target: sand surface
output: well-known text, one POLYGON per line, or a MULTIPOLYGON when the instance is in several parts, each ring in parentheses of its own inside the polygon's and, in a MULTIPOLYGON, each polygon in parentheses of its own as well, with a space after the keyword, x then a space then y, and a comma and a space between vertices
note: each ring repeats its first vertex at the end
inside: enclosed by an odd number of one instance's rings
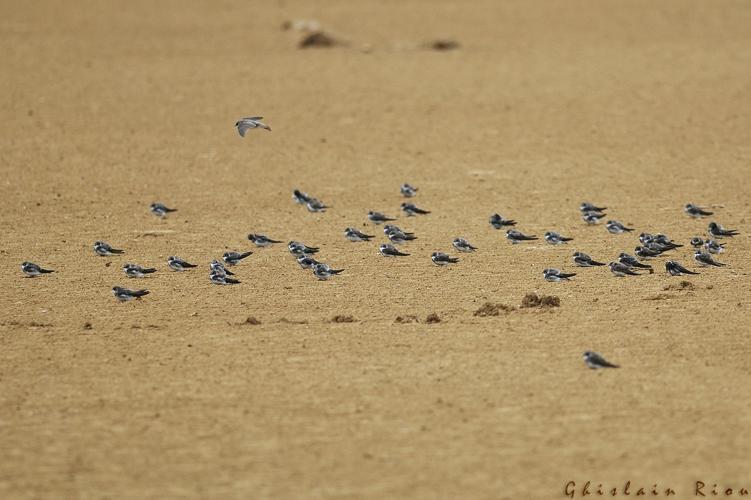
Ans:
MULTIPOLYGON (((567 481, 671 487, 689 499, 694 480, 750 489, 751 365, 749 360, 751 108, 751 4, 744 1, 335 1, 2 2, 0 26, 0 444, 0 498, 420 498, 561 499, 567 481), (717 222, 741 231, 721 257, 727 268, 703 270, 681 291, 657 258, 655 274, 618 280, 605 269, 582 269, 571 283, 545 283, 540 272, 547 266, 573 270, 570 254, 578 249, 606 262, 637 245, 635 235, 613 235, 580 221, 577 206, 583 199, 607 205, 610 216, 645 232, 664 232, 682 243, 705 232, 707 221, 689 219, 680 208, 689 201, 713 208, 717 222), (283 245, 259 250, 236 269, 242 285, 218 288, 207 281, 207 263, 227 250, 249 249, 249 231, 320 246, 322 259, 347 272, 325 283, 300 270, 283 245), (364 219, 368 209, 399 215, 401 182, 420 187, 415 203, 434 213, 397 222, 418 235, 405 259, 383 259, 374 243, 352 244, 341 235, 349 224, 385 238, 364 219), (564 248, 537 243, 512 246, 486 222, 493 211, 515 219, 523 232, 559 231, 576 239, 564 248), (346 46, 299 50, 300 33, 279 29, 284 20, 315 19, 346 46), (517 306, 527 292, 557 295, 562 306, 548 311, 518 309, 493 318, 472 315, 486 301, 517 306), (428 254, 450 247, 455 236, 464 236, 481 249, 450 268, 433 267, 428 254), (289 197, 296 186, 334 206, 326 214, 310 214, 289 197), (274 132, 253 131, 243 140, 231 126, 240 116, 263 114, 274 132), (605 373, 587 370, 580 357, 589 348, 623 366, 605 373), (109 293, 113 284, 151 289, 145 300, 120 304, 109 293), (120 266, 127 261, 159 267, 159 273, 139 281, 125 279, 120 266), (28 259, 58 271, 36 279, 23 279, 18 265, 28 259), (99 238, 127 251, 121 257, 98 258, 90 247, 99 238), (198 270, 173 274, 164 263, 170 254, 201 264, 198 270), (164 221, 150 215, 147 204, 159 200, 180 210, 164 221), (423 47, 437 37, 457 40, 459 50, 437 52, 423 47), (394 320, 410 314, 420 322, 404 324, 394 320), (352 323, 331 322, 335 315, 352 316, 352 323), (432 312, 442 321, 425 323, 432 312)), ((685 246, 674 257, 694 269, 690 250, 685 246)))

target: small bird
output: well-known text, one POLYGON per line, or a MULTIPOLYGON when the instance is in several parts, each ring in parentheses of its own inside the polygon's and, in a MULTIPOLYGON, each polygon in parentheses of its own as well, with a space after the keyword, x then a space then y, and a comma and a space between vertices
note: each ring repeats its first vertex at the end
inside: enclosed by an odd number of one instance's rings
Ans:
POLYGON ((584 213, 589 212, 602 212, 608 208, 606 207, 598 207, 588 202, 582 202, 579 207, 580 212, 584 213))
POLYGON ((574 239, 572 238, 565 237, 556 232, 548 231, 544 233, 544 238, 547 243, 554 245, 566 244, 569 241, 571 241, 574 239))
POLYGON ((497 212, 489 217, 489 221, 490 225, 496 229, 500 229, 506 226, 514 226, 518 223, 514 220, 506 219, 501 216, 497 212))
POLYGON ((307 204, 311 199, 311 197, 306 193, 300 191, 299 189, 295 189, 293 192, 293 200, 298 204, 307 204))
POLYGON ((401 205, 401 209, 407 216, 422 215, 430 214, 432 212, 422 209, 418 208, 417 206, 412 203, 403 202, 401 205))
POLYGON ((512 244, 516 244, 524 241, 528 241, 537 240, 538 238, 534 235, 529 236, 524 234, 519 231, 514 229, 511 229, 506 231, 506 237, 512 244))
POLYGON ((401 194, 405 197, 414 197, 417 193, 418 189, 415 187, 407 183, 401 185, 400 190, 401 194))
POLYGON ((368 241, 375 237, 372 235, 368 235, 361 232, 353 227, 347 227, 344 232, 345 237, 350 241, 355 242, 359 242, 368 241))
POLYGON ((475 251, 477 248, 469 243, 466 239, 460 238, 455 238, 452 242, 453 247, 461 252, 465 252, 466 253, 475 251))
POLYGON ((311 198, 307 201, 306 206, 308 211, 313 213, 324 212, 330 207, 325 205, 324 203, 319 200, 315 198, 311 198))
POLYGON ((257 116, 255 117, 248 117, 242 118, 236 122, 235 126, 237 127, 238 132, 241 137, 245 137, 246 131, 257 128, 261 128, 266 130, 271 131, 270 127, 260 121, 264 117, 257 116))
POLYGON ((726 264, 715 261, 709 253, 700 250, 696 250, 694 256, 694 260, 700 265, 704 267, 709 266, 713 266, 718 267, 725 266, 726 264))
POLYGON ((94 250, 98 255, 103 256, 108 256, 125 253, 123 250, 116 249, 112 247, 107 243, 103 241, 96 241, 94 244, 94 250))
POLYGON ((606 360, 603 356, 595 352, 590 351, 586 351, 583 355, 584 361, 587 367, 591 369, 610 368, 619 368, 619 366, 611 363, 606 360))
POLYGON ((396 247, 390 244, 381 244, 379 247, 379 251, 382 255, 386 257, 409 256, 410 254, 400 252, 396 247))
POLYGON ((219 274, 233 276, 234 273, 227 269, 224 264, 215 259, 210 264, 210 274, 219 274))
POLYGON ((589 255, 582 252, 575 252, 573 255, 573 260, 575 264, 580 267, 588 267, 603 266, 607 264, 593 260, 589 255))
POLYGON ((173 270, 179 272, 185 271, 186 269, 198 267, 197 266, 189 263, 176 256, 169 256, 167 260, 168 266, 173 270))
POLYGON ((609 220, 606 224, 606 229, 612 234, 620 234, 624 232, 630 232, 634 230, 625 226, 620 222, 616 220, 609 220))
POLYGON ((650 233, 641 232, 639 236, 639 240, 642 245, 646 245, 646 244, 654 239, 654 235, 650 233))
POLYGON ((459 258, 451 257, 447 254, 442 252, 433 252, 431 255, 431 259, 433 263, 439 266, 445 266, 451 263, 459 263, 459 258))
POLYGON ((660 245, 666 249, 674 249, 684 246, 676 243, 669 238, 663 234, 659 233, 651 237, 650 241, 656 243, 660 245))
POLYGON ((642 269, 648 269, 650 274, 652 274, 653 270, 652 266, 642 263, 635 257, 626 253, 620 253, 618 260, 621 264, 631 267, 642 269))
POLYGON ((599 223, 601 218, 602 218, 606 215, 604 213, 594 212, 582 212, 582 218, 586 224, 591 225, 595 225, 599 223))
POLYGON ((281 241, 274 240, 262 234, 256 234, 252 233, 247 236, 247 238, 258 247, 266 247, 270 246, 275 243, 281 243, 281 241))
POLYGON ((629 266, 620 262, 610 262, 609 265, 611 271, 615 276, 619 277, 623 277, 626 275, 630 275, 637 276, 640 274, 633 271, 631 266, 629 266))
POLYGON ((117 286, 114 286, 112 289, 113 294, 118 301, 122 302, 129 301, 135 299, 139 299, 144 296, 150 293, 148 290, 132 290, 117 286))
POLYGON ((393 229, 386 233, 386 235, 391 242, 397 244, 403 244, 407 242, 407 241, 411 241, 417 239, 415 236, 407 234, 401 231, 393 229))
POLYGON ((28 277, 35 277, 44 274, 52 273, 55 271, 45 269, 36 264, 31 262, 26 261, 21 264, 21 269, 24 275, 28 277))
POLYGON ((249 251, 242 253, 237 252, 233 251, 223 253, 223 261, 227 264, 231 266, 238 264, 241 260, 251 255, 254 252, 249 251))
POLYGON ((332 276, 342 273, 345 269, 332 269, 329 265, 318 263, 313 266, 313 273, 320 281, 327 280, 332 276))
POLYGON ((163 218, 169 213, 177 211, 177 209, 168 208, 163 204, 159 202, 155 202, 150 204, 150 211, 155 215, 163 218))
POLYGON ((367 217, 370 221, 377 225, 389 221, 393 221, 397 219, 391 218, 387 216, 382 213, 374 211, 368 211, 367 217))
POLYGON ((634 249, 636 256, 641 258, 646 259, 652 258, 660 255, 663 252, 656 250, 643 246, 638 246, 634 249))
POLYGON ((292 255, 298 256, 304 254, 313 254, 319 251, 319 247, 310 247, 300 242, 294 241, 290 241, 288 244, 288 249, 292 255))
POLYGON ((570 278, 576 275, 576 273, 563 273, 561 270, 553 268, 547 268, 543 270, 543 276, 546 281, 555 282, 566 281, 570 281, 570 278))
POLYGON ((231 278, 226 274, 212 272, 209 276, 210 280, 213 284, 222 285, 229 285, 242 283, 239 280, 231 278))
POLYGON ((704 242, 704 246, 707 251, 711 254, 719 254, 725 251, 725 244, 719 243, 716 240, 709 239, 704 242))
POLYGON ((703 239, 699 237, 692 237, 690 241, 691 246, 695 248, 701 248, 705 243, 703 239))
POLYGON ((312 269, 316 265, 320 263, 317 260, 305 254, 300 254, 296 259, 298 263, 302 269, 312 269))
POLYGON ((414 236, 414 232, 408 232, 403 230, 399 227, 395 225, 391 224, 385 224, 383 230, 384 234, 388 236, 388 233, 393 231, 400 232, 408 236, 414 236))
POLYGON ((684 206, 684 211, 690 216, 694 218, 699 218, 707 216, 713 215, 713 212, 706 211, 698 206, 691 203, 689 203, 684 206))
POLYGON ((673 260, 670 260, 665 263, 666 271, 672 276, 680 276, 685 274, 694 275, 699 274, 699 273, 691 271, 682 266, 678 262, 673 260))
POLYGON ((133 278, 143 278, 147 274, 153 273, 157 271, 155 268, 144 268, 138 265, 134 264, 125 264, 123 267, 124 272, 128 277, 133 278))
POLYGON ((723 226, 715 222, 711 222, 708 227, 708 233, 711 237, 720 238, 727 237, 731 237, 735 236, 739 234, 737 230, 727 230, 723 228, 723 226))

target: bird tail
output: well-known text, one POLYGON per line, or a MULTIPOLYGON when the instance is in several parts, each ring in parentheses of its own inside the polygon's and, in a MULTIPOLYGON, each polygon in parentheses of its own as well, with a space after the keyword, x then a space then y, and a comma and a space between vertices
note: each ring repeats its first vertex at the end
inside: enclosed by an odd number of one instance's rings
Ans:
POLYGON ((136 297, 141 297, 149 294, 150 293, 149 291, 144 289, 145 290, 138 290, 133 292, 133 295, 136 297))
POLYGON ((157 271, 157 269, 153 268, 146 268, 148 269, 144 269, 141 271, 145 274, 148 274, 153 273, 157 271))
POLYGON ((55 272, 53 270, 49 270, 41 268, 39 269, 41 273, 51 273, 55 272))
POLYGON ((252 255, 253 252, 249 251, 247 252, 243 252, 245 253, 240 254, 240 258, 242 259, 247 257, 251 255, 252 255))

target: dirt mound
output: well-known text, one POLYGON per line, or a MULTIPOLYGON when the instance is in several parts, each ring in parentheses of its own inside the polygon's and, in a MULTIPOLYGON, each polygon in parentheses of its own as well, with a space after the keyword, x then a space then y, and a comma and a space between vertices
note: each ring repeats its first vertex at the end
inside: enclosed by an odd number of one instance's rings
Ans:
POLYGON ((528 293, 522 300, 520 307, 523 308, 547 308, 560 307, 560 299, 556 296, 549 296, 545 295, 539 296, 534 293, 528 293))
POLYGON ((419 323, 419 320, 417 316, 413 315, 407 315, 403 316, 398 316, 395 320, 396 323, 404 324, 413 323, 419 323))
POLYGON ((356 320, 353 316, 347 315, 335 315, 335 316, 331 318, 330 322, 335 323, 351 323, 356 322, 356 320))
POLYGON ((486 302, 478 309, 472 315, 480 317, 494 316, 498 316, 502 313, 506 313, 514 311, 516 309, 514 307, 499 303, 495 304, 490 302, 486 302))
POLYGON ((430 313, 426 318, 426 323, 431 324, 442 322, 439 316, 435 313, 430 313))
POLYGON ((322 31, 317 31, 306 35, 299 41, 298 48, 302 49, 311 48, 330 48, 335 46, 342 45, 342 43, 331 36, 322 31))
POLYGON ((674 283, 667 285, 662 289, 665 291, 671 290, 675 291, 694 290, 695 286, 691 282, 683 280, 678 283, 674 283))

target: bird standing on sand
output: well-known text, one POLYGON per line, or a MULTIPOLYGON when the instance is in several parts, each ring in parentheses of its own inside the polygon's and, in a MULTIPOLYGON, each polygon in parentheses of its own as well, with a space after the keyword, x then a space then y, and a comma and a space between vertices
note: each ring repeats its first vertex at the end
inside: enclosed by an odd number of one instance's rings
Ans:
POLYGON ((690 216, 694 218, 698 218, 713 215, 713 212, 706 211, 706 210, 692 203, 689 203, 684 206, 684 211, 690 216))
POLYGON ((555 282, 566 281, 570 281, 570 278, 576 275, 576 273, 564 273, 560 270, 555 268, 547 268, 543 270, 543 276, 546 281, 555 282))
POLYGON ((433 263, 439 266, 445 266, 452 263, 459 263, 459 258, 451 257, 447 254, 442 252, 433 252, 431 255, 431 259, 433 263))
POLYGON ((369 211, 367 215, 368 219, 372 222, 377 225, 385 222, 397 220, 395 218, 391 218, 387 216, 382 213, 375 211, 369 211))
POLYGON ((379 247, 379 251, 383 256, 388 257, 409 256, 410 254, 400 252, 396 247, 390 244, 381 244, 379 247))
POLYGON ((94 251, 100 256, 110 256, 124 253, 124 250, 116 249, 112 247, 107 243, 103 241, 96 241, 94 244, 94 251))
POLYGON ((586 351, 583 355, 584 362, 590 369, 611 368, 618 368, 619 366, 611 363, 606 360, 603 356, 598 353, 590 351, 586 351))
POLYGON ((506 237, 512 244, 516 244, 520 243, 524 241, 531 241, 539 239, 534 235, 526 235, 515 229, 511 229, 506 231, 506 237))
POLYGON ((185 271, 186 269, 198 267, 195 265, 187 262, 183 260, 176 256, 169 256, 167 262, 169 267, 173 270, 179 272, 185 271))
POLYGON ((135 299, 139 299, 144 296, 150 293, 148 290, 132 290, 117 286, 114 286, 112 289, 113 294, 118 301, 122 302, 129 301, 135 299))
POLYGON ((496 229, 500 229, 506 226, 516 226, 516 220, 506 219, 497 213, 495 213, 489 217, 489 222, 492 227, 496 229))
POLYGON ((150 208, 151 213, 159 217, 163 218, 169 213, 177 211, 177 209, 168 208, 163 204, 159 202, 151 203, 150 208))
POLYGON ((375 236, 363 233, 353 227, 347 227, 344 232, 345 237, 350 241, 355 242, 369 241, 371 239, 375 236))
POLYGON ((237 264, 243 259, 251 255, 254 252, 249 251, 242 253, 237 252, 233 251, 223 253, 223 261, 227 264, 232 266, 237 264))
POLYGON ((21 264, 21 269, 23 273, 28 277, 35 277, 44 274, 52 273, 55 271, 45 269, 36 264, 31 262, 26 261, 21 264))
POLYGON ((690 275, 695 275, 700 273, 691 271, 680 265, 677 261, 671 260, 666 262, 665 266, 668 273, 672 276, 680 276, 685 274, 690 275))
POLYGON ((547 243, 554 245, 558 245, 565 244, 569 241, 573 241, 573 238, 565 237, 556 232, 550 231, 544 232, 544 238, 547 243))
POLYGON ((462 238, 455 238, 452 242, 452 244, 458 251, 467 253, 475 251, 477 248, 469 243, 466 239, 462 238))
POLYGON ((593 260, 589 255, 582 252, 575 252, 573 255, 574 264, 580 267, 588 267, 603 266, 607 264, 593 260))
POLYGON ((131 278, 143 278, 147 274, 155 273, 157 270, 154 268, 145 268, 139 265, 126 263, 123 267, 123 270, 126 275, 131 278))

